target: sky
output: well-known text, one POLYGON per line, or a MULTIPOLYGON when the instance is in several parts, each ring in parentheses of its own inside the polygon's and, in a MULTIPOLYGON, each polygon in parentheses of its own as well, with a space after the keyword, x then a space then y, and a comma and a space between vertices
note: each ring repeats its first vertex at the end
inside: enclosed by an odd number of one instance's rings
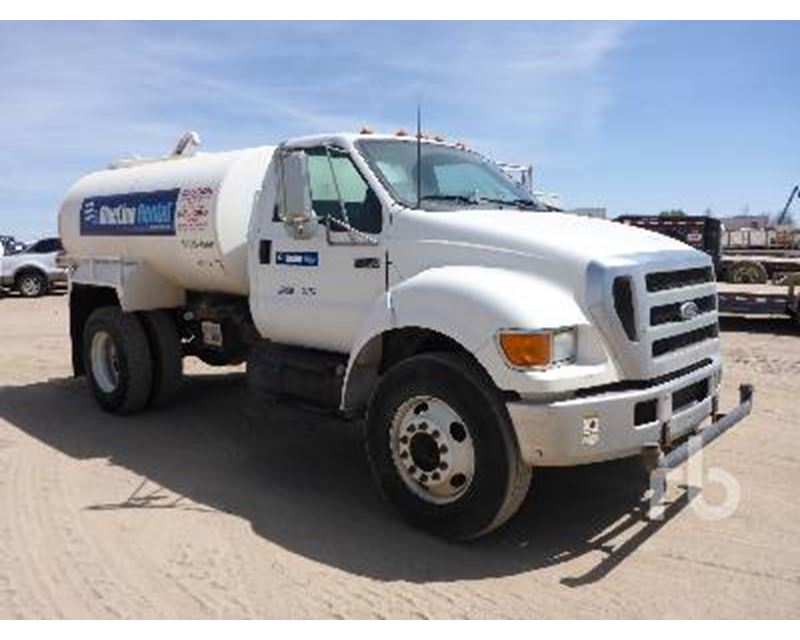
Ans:
POLYGON ((424 130, 464 141, 496 160, 534 165, 535 188, 558 194, 566 207, 603 206, 612 214, 653 213, 672 208, 723 215, 780 211, 800 173, 800 23, 547 22, 393 23, 164 23, 0 23, 0 231, 28 240, 55 231, 58 205, 72 181, 123 156, 166 154, 185 130, 199 131, 205 152, 276 143, 295 135, 356 130, 367 124, 380 131, 413 130, 417 103, 422 105, 424 130))

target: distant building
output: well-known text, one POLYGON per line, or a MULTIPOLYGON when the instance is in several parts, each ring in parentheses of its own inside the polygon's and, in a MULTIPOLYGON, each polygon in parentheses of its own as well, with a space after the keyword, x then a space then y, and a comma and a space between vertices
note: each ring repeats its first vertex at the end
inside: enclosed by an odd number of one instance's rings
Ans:
POLYGON ((604 207, 579 207, 568 210, 568 213, 573 213, 579 215, 596 218, 600 218, 604 219, 607 218, 607 209, 604 207))
POLYGON ((745 228, 763 229, 769 226, 769 216, 765 214, 757 215, 747 215, 743 214, 726 217, 719 217, 722 223, 727 230, 739 230, 745 228))

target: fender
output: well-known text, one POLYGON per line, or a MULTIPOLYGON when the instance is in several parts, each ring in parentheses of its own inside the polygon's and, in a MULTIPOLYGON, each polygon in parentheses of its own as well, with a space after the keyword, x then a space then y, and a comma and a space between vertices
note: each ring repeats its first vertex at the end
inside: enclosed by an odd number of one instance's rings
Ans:
POLYGON ((115 258, 85 258, 76 260, 71 278, 73 283, 113 288, 116 292, 122 309, 126 312, 159 308, 169 308, 182 307, 186 301, 185 290, 168 281, 142 261, 115 258))
POLYGON ((598 335, 570 292, 531 274, 507 269, 478 266, 443 266, 425 270, 393 287, 372 306, 360 328, 352 347, 342 392, 342 409, 351 408, 365 399, 366 378, 376 376, 381 357, 381 336, 390 329, 419 328, 434 331, 449 337, 473 354, 500 389, 513 390, 523 394, 557 392, 575 386, 575 377, 586 377, 589 383, 603 384, 617 379, 617 373, 598 335), (496 345, 496 333, 502 329, 553 329, 568 326, 578 326, 579 355, 578 364, 537 371, 522 371, 511 368, 504 361, 496 345))

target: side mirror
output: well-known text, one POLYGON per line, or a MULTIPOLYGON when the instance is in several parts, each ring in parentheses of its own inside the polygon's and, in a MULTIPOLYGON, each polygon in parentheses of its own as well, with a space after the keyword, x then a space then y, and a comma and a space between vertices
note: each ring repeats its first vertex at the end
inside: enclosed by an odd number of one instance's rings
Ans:
POLYGON ((280 216, 287 234, 294 239, 307 239, 313 237, 317 232, 319 224, 318 220, 312 209, 311 199, 309 189, 307 157, 304 151, 285 151, 281 153, 280 170, 280 216))

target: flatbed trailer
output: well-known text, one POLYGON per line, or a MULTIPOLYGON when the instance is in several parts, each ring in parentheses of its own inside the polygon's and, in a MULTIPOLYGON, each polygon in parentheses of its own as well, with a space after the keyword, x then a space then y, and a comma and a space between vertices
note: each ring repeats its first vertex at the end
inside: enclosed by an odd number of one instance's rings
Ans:
POLYGON ((718 296, 718 311, 722 314, 753 315, 771 315, 788 316, 795 320, 800 320, 800 306, 798 302, 798 285, 800 285, 800 276, 794 275, 787 278, 787 284, 782 286, 772 285, 735 284, 718 282, 717 286, 718 296))
POLYGON ((726 281, 736 283, 753 283, 778 282, 782 278, 791 274, 800 273, 800 251, 792 250, 741 250, 724 249, 718 260, 718 270, 723 276, 726 281))

